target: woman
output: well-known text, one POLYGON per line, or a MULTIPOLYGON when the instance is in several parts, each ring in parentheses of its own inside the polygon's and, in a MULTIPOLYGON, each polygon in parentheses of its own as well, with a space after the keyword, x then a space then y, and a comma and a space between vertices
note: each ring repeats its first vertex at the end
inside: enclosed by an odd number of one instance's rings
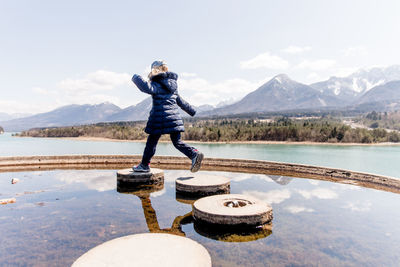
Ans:
POLYGON ((174 146, 192 161, 191 172, 197 172, 200 168, 204 155, 196 149, 184 143, 181 139, 181 132, 184 132, 184 127, 182 119, 179 113, 178 106, 190 115, 194 117, 196 110, 179 96, 177 89, 177 82, 178 74, 168 71, 168 67, 164 61, 154 61, 151 66, 151 71, 149 75, 149 82, 144 81, 140 75, 133 75, 132 80, 139 89, 143 92, 151 95, 153 100, 153 106, 144 132, 149 134, 141 162, 138 166, 134 166, 133 170, 137 172, 150 172, 149 164, 151 159, 155 153, 158 141, 162 134, 169 134, 174 146))

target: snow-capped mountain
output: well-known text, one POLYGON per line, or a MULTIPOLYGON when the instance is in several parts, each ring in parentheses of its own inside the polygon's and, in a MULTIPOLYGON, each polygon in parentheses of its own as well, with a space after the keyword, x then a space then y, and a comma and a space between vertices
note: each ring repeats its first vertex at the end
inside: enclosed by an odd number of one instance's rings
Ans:
POLYGON ((381 68, 377 67, 371 68, 367 70, 362 69, 346 77, 332 77, 326 81, 319 82, 309 85, 316 89, 325 94, 337 96, 343 101, 347 103, 351 103, 359 97, 367 92, 371 89, 377 86, 382 85, 388 82, 396 80, 400 80, 400 65, 394 65, 389 67, 381 68))
POLYGON ((357 102, 361 104, 371 102, 388 101, 395 100, 399 100, 400 98, 400 80, 396 81, 392 81, 387 83, 383 85, 377 86, 373 88, 367 92, 362 96, 361 96, 357 102))
POLYGON ((308 85, 302 84, 290 79, 286 74, 280 74, 275 77, 254 91, 245 96, 243 99, 233 104, 208 112, 208 114, 217 114, 221 115, 226 114, 234 114, 272 111, 302 109, 310 109, 323 107, 338 106, 342 104, 336 96, 326 95, 308 85))

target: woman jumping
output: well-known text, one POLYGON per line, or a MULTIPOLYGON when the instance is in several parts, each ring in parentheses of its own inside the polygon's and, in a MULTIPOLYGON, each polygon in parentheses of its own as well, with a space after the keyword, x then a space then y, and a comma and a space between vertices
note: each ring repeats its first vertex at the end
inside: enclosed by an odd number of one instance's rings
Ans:
POLYGON ((184 143, 181 139, 181 132, 184 132, 184 125, 179 112, 178 106, 190 115, 194 117, 196 110, 179 96, 177 88, 177 82, 178 74, 168 71, 168 67, 164 61, 154 61, 151 66, 151 71, 148 76, 150 81, 146 82, 140 75, 133 75, 132 80, 139 89, 143 92, 151 95, 153 102, 152 109, 146 126, 145 131, 149 135, 146 144, 141 163, 132 169, 136 172, 150 172, 149 164, 156 151, 156 147, 159 139, 163 134, 170 134, 171 141, 175 147, 192 161, 191 172, 197 172, 200 168, 204 155, 196 149, 184 143))

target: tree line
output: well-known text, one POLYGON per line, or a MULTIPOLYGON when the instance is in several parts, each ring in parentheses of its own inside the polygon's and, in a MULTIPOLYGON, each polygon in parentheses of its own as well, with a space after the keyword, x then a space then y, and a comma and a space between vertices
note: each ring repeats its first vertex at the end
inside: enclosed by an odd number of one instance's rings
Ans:
MULTIPOLYGON (((185 123, 185 132, 181 134, 185 140, 212 142, 255 141, 282 141, 303 142, 308 141, 312 142, 347 143, 368 143, 391 142, 400 142, 400 133, 395 131, 389 132, 384 129, 378 128, 372 130, 359 128, 353 128, 344 124, 338 119, 329 118, 307 119, 291 119, 287 117, 280 117, 273 120, 241 119, 216 119, 192 121, 185 123)), ((99 124, 69 127, 34 129, 20 133, 20 136, 45 137, 77 137, 81 136, 90 137, 98 137, 125 140, 143 140, 148 136, 144 132, 145 123, 104 123, 99 124)), ((161 138, 165 140, 170 138, 166 135, 161 138)))
POLYGON ((400 109, 399 111, 387 112, 379 112, 373 111, 357 118, 355 121, 361 123, 366 126, 372 128, 382 128, 391 129, 395 130, 400 131, 400 109))

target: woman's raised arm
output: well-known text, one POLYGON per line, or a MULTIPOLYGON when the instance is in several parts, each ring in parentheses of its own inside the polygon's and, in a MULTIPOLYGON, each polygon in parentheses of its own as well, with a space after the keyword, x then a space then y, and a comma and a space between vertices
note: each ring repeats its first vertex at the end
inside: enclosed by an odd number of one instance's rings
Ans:
POLYGON ((146 82, 140 75, 134 74, 132 78, 133 83, 139 88, 139 90, 145 93, 150 94, 154 94, 154 89, 149 82, 146 82))

